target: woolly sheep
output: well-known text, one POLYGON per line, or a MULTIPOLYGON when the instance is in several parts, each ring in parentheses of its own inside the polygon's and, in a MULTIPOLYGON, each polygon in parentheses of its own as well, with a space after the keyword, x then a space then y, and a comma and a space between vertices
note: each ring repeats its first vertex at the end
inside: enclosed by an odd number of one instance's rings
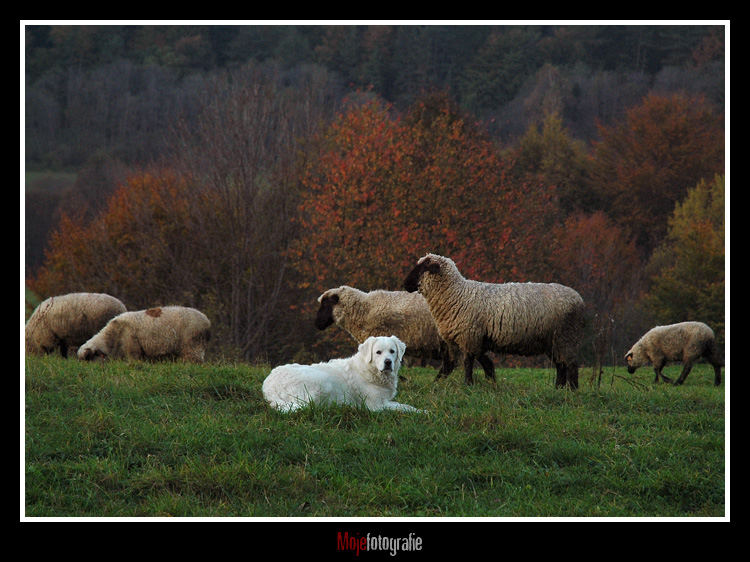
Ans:
POLYGON ((666 382, 671 383, 671 379, 663 375, 661 371, 666 364, 671 361, 683 363, 683 369, 679 377, 673 384, 678 385, 682 384, 692 368, 694 362, 703 357, 713 366, 715 375, 714 382, 716 386, 720 385, 722 360, 717 347, 713 330, 707 325, 701 322, 683 322, 670 325, 654 327, 641 337, 631 348, 625 356, 629 373, 634 373, 637 368, 649 363, 653 365, 656 374, 654 382, 658 382, 660 377, 666 382))
POLYGON ((210 337, 210 321, 203 313, 193 308, 174 306, 166 306, 120 314, 111 320, 104 328, 85 343, 78 351, 78 359, 89 360, 105 357, 133 359, 149 359, 178 358, 201 363, 204 359, 206 344, 210 337))
POLYGON ((405 289, 411 292, 418 291, 425 297, 442 338, 465 353, 465 383, 472 384, 473 360, 477 359, 484 369, 486 378, 494 379, 494 365, 485 352, 489 351, 527 356, 545 354, 551 358, 557 369, 556 387, 563 387, 567 383, 572 390, 578 387, 577 353, 582 339, 584 324, 584 304, 580 295, 573 289, 554 283, 514 283, 494 284, 465 279, 450 258, 428 253, 421 258, 405 280, 405 289))
POLYGON ((436 378, 448 375, 456 365, 448 352, 448 346, 440 337, 426 301, 421 295, 402 291, 375 290, 367 292, 345 285, 325 291, 317 298, 320 305, 316 317, 315 324, 318 329, 323 330, 334 323, 346 331, 355 340, 361 344, 370 336, 395 335, 406 344, 406 354, 410 357, 422 359, 439 359, 443 362, 436 378))
POLYGON ((80 292, 50 297, 42 302, 35 310, 25 325, 25 348, 28 353, 50 353, 59 348, 61 355, 65 357, 76 348, 93 336, 115 316, 126 311, 126 307, 116 298, 107 294, 80 292))

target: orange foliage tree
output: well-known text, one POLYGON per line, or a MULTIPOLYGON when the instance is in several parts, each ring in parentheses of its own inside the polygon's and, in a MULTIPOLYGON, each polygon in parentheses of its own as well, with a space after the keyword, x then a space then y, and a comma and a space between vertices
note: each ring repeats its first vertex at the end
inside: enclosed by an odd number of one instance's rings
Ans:
MULTIPOLYGON (((633 306, 638 299, 643 281, 642 266, 634 240, 627 237, 626 233, 602 212, 598 211, 591 214, 577 213, 568 217, 563 224, 554 229, 552 235, 555 247, 552 262, 557 281, 575 288, 582 296, 586 304, 588 320, 587 340, 582 351, 582 356, 602 364, 610 352, 619 350, 633 335, 633 306)), ((635 334, 642 327, 635 324, 635 334)))
POLYGON ((196 274, 195 269, 192 224, 187 197, 188 184, 167 171, 132 175, 111 197, 105 209, 91 222, 86 224, 82 218, 65 215, 51 237, 44 265, 31 283, 33 289, 43 295, 85 290, 109 292, 124 301, 129 308, 142 307, 178 301, 184 304, 195 304, 195 297, 189 288, 196 274))
POLYGON ((592 178, 593 184, 601 190, 602 200, 607 202, 607 212, 619 225, 628 227, 635 235, 640 248, 647 256, 666 235, 668 218, 676 203, 683 199, 688 190, 702 180, 724 172, 724 143, 723 114, 715 110, 704 98, 677 94, 667 97, 651 94, 644 99, 642 104, 630 109, 625 120, 610 127, 600 127, 601 141, 594 144, 592 178))
MULTIPOLYGON (((547 228, 556 221, 554 191, 550 186, 512 181, 496 147, 481 129, 466 119, 443 93, 425 96, 403 116, 393 115, 389 106, 376 99, 347 109, 319 140, 319 154, 310 160, 303 173, 299 223, 301 236, 291 245, 290 256, 303 286, 310 289, 311 297, 331 287, 347 284, 366 290, 378 289, 401 290, 404 279, 419 257, 430 251, 452 257, 466 277, 494 281, 541 279, 548 272, 550 246, 547 228)), ((315 304, 312 297, 307 313, 315 304)))

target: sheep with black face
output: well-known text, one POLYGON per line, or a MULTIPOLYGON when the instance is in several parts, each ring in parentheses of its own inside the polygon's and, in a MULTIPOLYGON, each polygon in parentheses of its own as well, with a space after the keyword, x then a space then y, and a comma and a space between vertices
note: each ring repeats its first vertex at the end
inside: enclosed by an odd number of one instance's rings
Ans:
POLYGON ((405 289, 410 292, 419 291, 425 298, 442 339, 464 353, 465 383, 473 383, 473 361, 478 360, 484 369, 487 378, 494 379, 494 366, 486 353, 491 352, 529 356, 545 354, 554 362, 557 370, 556 387, 578 388, 578 371, 577 354, 583 337, 584 321, 584 301, 574 289, 554 283, 486 283, 464 278, 451 258, 433 254, 428 254, 421 258, 405 280, 405 289))
POLYGON ((446 376, 455 368, 455 362, 448 352, 448 346, 440 337, 426 301, 420 294, 403 291, 393 291, 377 290, 367 292, 345 285, 325 291, 317 298, 320 305, 316 317, 315 324, 318 329, 323 330, 334 323, 345 331, 357 342, 361 343, 371 336, 395 335, 405 343, 408 357, 419 359, 438 359, 443 361, 437 377, 446 376))

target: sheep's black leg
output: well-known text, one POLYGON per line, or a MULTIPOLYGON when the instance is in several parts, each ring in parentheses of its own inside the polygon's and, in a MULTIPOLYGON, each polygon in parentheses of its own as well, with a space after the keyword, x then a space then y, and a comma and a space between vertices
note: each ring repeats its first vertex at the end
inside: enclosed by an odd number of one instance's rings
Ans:
POLYGON ((578 387, 578 367, 576 363, 572 363, 566 366, 566 376, 568 385, 571 390, 576 390, 578 387))
POLYGON ((714 368, 715 376, 714 382, 715 386, 719 386, 721 382, 721 367, 722 363, 721 358, 716 347, 715 342, 709 343, 708 349, 704 356, 714 368))
POLYGON ((666 364, 666 361, 662 361, 654 364, 654 369, 656 374, 655 383, 658 383, 660 378, 664 381, 668 383, 672 383, 672 379, 662 374, 662 370, 666 364))
POLYGON ((567 368, 565 363, 561 362, 555 364, 557 373, 555 387, 558 388, 564 388, 567 381, 567 368))
POLYGON ((455 367, 456 361, 452 359, 449 355, 445 354, 442 359, 441 367, 437 374, 435 379, 436 381, 442 378, 446 377, 451 374, 455 367))
POLYGON ((464 361, 465 379, 465 383, 469 385, 473 384, 473 364, 475 359, 473 355, 467 353, 465 356, 464 361))
POLYGON ((445 363, 444 361, 436 375, 434 380, 437 381, 447 376, 447 374, 445 370, 445 363))
POLYGON ((681 385, 684 381, 688 375, 692 368, 692 361, 686 361, 684 365, 682 372, 678 379, 673 383, 676 385, 681 385))
POLYGON ((664 375, 663 375, 662 371, 663 367, 659 367, 658 370, 655 367, 656 376, 654 382, 658 384, 660 377, 663 382, 670 383, 670 384, 673 382, 671 378, 664 375))
POLYGON ((478 357, 479 364, 480 363, 484 370, 485 376, 486 378, 495 381, 494 365, 491 359, 487 355, 483 354, 478 357))
POLYGON ((712 365, 714 369, 715 373, 715 378, 714 382, 715 386, 719 386, 721 382, 721 367, 719 364, 713 363, 712 365))

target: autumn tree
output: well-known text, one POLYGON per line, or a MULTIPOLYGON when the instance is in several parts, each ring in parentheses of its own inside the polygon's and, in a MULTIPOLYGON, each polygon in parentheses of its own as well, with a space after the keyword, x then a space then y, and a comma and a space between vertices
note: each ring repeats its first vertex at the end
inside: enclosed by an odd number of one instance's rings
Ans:
POLYGON ((620 350, 640 327, 633 329, 633 306, 637 301, 643 281, 642 266, 634 241, 619 227, 600 210, 590 214, 582 213, 572 214, 558 227, 554 230, 551 237, 555 246, 552 262, 556 281, 575 288, 582 296, 586 305, 588 330, 586 340, 581 351, 582 357, 593 361, 595 365, 609 364, 620 357, 612 357, 613 350, 620 350))
POLYGON ((197 306, 197 294, 189 290, 196 275, 200 275, 191 259, 192 251, 190 240, 195 238, 186 196, 188 187, 185 181, 165 170, 135 174, 114 192, 105 209, 90 222, 77 215, 64 215, 51 237, 44 264, 32 285, 33 289, 43 296, 83 290, 108 292, 123 300, 130 309, 177 301, 181 304, 197 306))
POLYGON ((711 181, 701 180, 676 207, 668 222, 668 232, 666 238, 653 254, 647 270, 651 276, 651 288, 644 302, 657 323, 666 323, 693 320, 706 322, 714 329, 720 341, 724 339, 725 305, 725 237, 725 217, 724 176, 717 175, 711 181))
POLYGON ((291 257, 305 287, 316 296, 328 288, 346 283, 364 290, 381 289, 399 290, 407 273, 420 257, 429 251, 452 257, 467 277, 490 281, 539 279, 549 267, 547 229, 555 218, 553 192, 543 184, 513 182, 495 146, 480 128, 464 117, 446 95, 426 95, 403 115, 394 115, 390 107, 377 99, 347 108, 320 139, 320 153, 310 160, 303 177, 300 211, 300 237, 291 247, 291 257))
POLYGON ((596 191, 592 190, 589 177, 591 165, 589 156, 583 143, 573 138, 566 129, 559 113, 553 112, 546 115, 540 125, 533 123, 516 145, 507 151, 507 156, 513 159, 513 174, 520 178, 541 177, 545 183, 556 186, 560 206, 562 211, 567 214, 577 211, 589 212, 598 207, 596 191))
POLYGON ((286 249, 295 228, 291 217, 296 213, 297 159, 301 142, 325 116, 315 98, 318 80, 326 80, 326 75, 314 72, 283 78, 266 69, 251 65, 215 76, 200 97, 201 105, 194 119, 180 122, 170 137, 171 150, 161 167, 132 175, 112 197, 107 207, 90 222, 76 216, 66 217, 54 235, 45 267, 38 280, 38 291, 46 296, 64 290, 104 290, 122 299, 129 308, 153 306, 159 304, 181 304, 201 308, 213 322, 212 346, 232 357, 268 361, 276 360, 295 339, 288 334, 299 324, 289 311, 296 293, 288 290, 286 249))
POLYGON ((605 210, 619 225, 629 228, 634 234, 640 249, 648 256, 666 234, 667 220, 677 202, 683 199, 688 189, 704 178, 709 178, 724 171, 724 142, 723 115, 712 107, 704 98, 677 94, 667 97, 651 94, 644 99, 642 104, 629 110, 626 119, 610 127, 600 127, 601 141, 594 144, 592 179, 593 185, 601 190, 602 201, 607 202, 605 210))

